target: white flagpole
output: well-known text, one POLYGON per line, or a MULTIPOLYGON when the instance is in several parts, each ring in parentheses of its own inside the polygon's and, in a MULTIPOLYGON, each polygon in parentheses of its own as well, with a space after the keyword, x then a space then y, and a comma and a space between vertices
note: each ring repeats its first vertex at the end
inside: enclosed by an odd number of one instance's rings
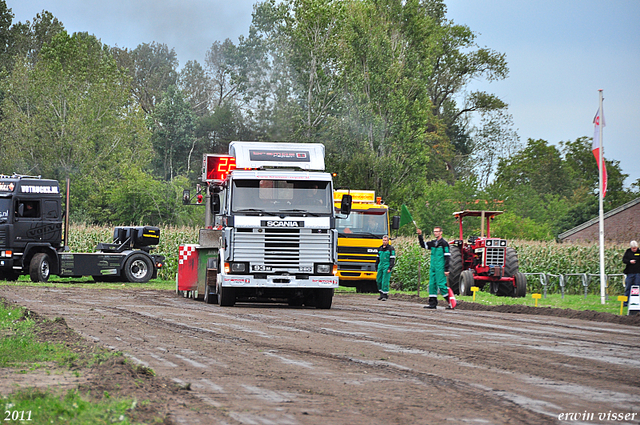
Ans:
POLYGON ((603 171, 604 167, 603 148, 603 91, 601 88, 599 91, 599 139, 599 238, 600 270, 601 304, 605 304, 606 293, 605 290, 606 283, 604 249, 604 234, 603 201, 603 171))

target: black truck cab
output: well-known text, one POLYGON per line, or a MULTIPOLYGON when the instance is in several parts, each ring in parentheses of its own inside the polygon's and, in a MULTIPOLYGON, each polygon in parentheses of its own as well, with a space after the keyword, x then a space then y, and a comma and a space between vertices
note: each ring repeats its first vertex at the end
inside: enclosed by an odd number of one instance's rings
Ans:
POLYGON ((16 280, 21 274, 29 274, 33 282, 47 281, 51 274, 66 277, 92 276, 97 281, 125 281, 143 283, 157 276, 157 270, 164 265, 164 256, 150 254, 150 250, 159 243, 159 228, 150 226, 138 227, 117 227, 114 232, 114 243, 102 243, 97 245, 97 253, 71 253, 65 251, 63 236, 62 198, 58 181, 14 174, 13 176, 0 175, 0 280, 16 280))
MULTIPOLYGON (((30 262, 34 254, 38 252, 47 252, 52 256, 56 256, 55 251, 60 249, 62 244, 62 219, 61 204, 62 200, 58 181, 54 180, 42 179, 38 177, 16 175, 10 176, 0 175, 0 278, 15 280, 24 266, 30 262)), ((54 266, 52 273, 58 273, 54 266)))

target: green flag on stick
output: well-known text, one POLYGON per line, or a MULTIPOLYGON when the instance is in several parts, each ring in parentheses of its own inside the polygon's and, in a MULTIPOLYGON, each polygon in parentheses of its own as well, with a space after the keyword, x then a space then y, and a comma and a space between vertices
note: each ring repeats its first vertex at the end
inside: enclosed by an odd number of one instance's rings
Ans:
POLYGON ((401 208, 400 225, 401 228, 404 225, 412 222, 417 226, 409 211, 407 207, 403 204, 401 208))

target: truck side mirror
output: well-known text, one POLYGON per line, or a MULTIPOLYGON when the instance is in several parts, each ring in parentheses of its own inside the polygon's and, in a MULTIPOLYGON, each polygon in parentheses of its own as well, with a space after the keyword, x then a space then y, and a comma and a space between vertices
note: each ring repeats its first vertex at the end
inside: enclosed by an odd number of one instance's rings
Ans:
POLYGON ((392 218, 392 222, 391 226, 393 230, 398 230, 400 227, 400 216, 393 216, 392 218))
POLYGON ((182 203, 185 205, 189 205, 190 201, 190 191, 188 190, 183 190, 183 192, 182 203))
POLYGON ((344 194, 341 201, 340 213, 344 215, 349 215, 351 211, 352 203, 352 196, 348 194, 344 194))
POLYGON ((17 210, 19 218, 24 216, 24 210, 25 208, 24 203, 20 203, 17 210))
POLYGON ((219 193, 215 193, 211 195, 211 205, 212 213, 215 214, 219 214, 221 210, 221 202, 219 193))

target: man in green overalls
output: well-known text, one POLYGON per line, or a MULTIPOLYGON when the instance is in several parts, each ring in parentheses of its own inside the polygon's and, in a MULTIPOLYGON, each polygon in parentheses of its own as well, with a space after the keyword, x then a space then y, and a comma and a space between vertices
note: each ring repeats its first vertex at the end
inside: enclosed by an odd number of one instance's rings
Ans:
POLYGON ((431 250, 429 280, 429 304, 424 308, 433 309, 437 309, 437 299, 438 289, 447 302, 447 308, 451 310, 451 305, 449 301, 447 282, 447 277, 449 273, 449 266, 450 252, 448 243, 442 237, 442 231, 441 227, 434 227, 434 235, 436 239, 425 243, 420 228, 417 231, 420 247, 431 250))
POLYGON ((395 264, 395 250, 389 243, 389 239, 388 235, 384 235, 382 239, 383 243, 378 249, 377 266, 377 275, 376 279, 378 290, 380 293, 378 300, 386 301, 388 297, 391 271, 395 264))

